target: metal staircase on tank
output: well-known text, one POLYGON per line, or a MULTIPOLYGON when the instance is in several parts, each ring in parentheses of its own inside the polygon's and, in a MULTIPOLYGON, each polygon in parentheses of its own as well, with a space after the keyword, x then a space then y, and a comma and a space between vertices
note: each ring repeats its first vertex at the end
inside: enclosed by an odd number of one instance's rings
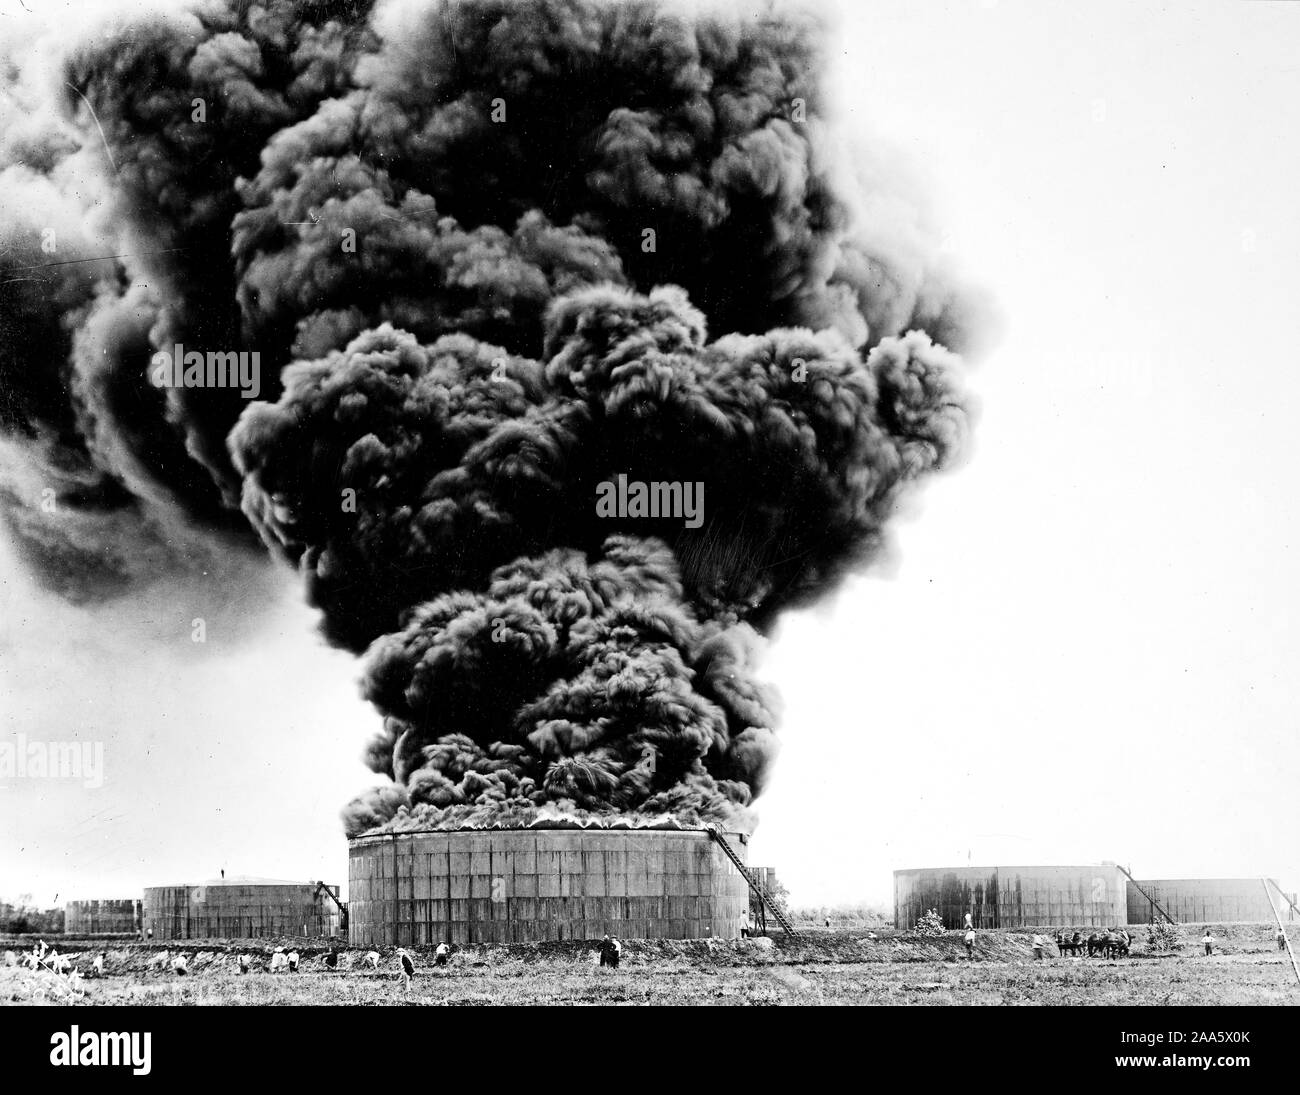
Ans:
POLYGON ((1167 912, 1141 885, 1133 876, 1130 871, 1121 865, 1115 864, 1118 868, 1133 884, 1140 894, 1148 901, 1150 906, 1154 907, 1169 923, 1174 924, 1178 923, 1167 912))
POLYGON ((799 933, 795 930, 765 887, 755 880, 720 830, 711 825, 706 825, 705 830, 713 840, 717 842, 751 888, 757 895, 786 933, 792 937, 799 938, 799 933))

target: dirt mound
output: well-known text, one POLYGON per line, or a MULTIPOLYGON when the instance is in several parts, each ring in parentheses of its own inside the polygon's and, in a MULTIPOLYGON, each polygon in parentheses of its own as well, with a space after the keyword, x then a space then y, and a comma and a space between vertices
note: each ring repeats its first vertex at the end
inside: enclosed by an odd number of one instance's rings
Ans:
MULTIPOLYGON (((782 934, 743 940, 623 940, 623 965, 636 968, 659 966, 709 968, 955 962, 967 961, 961 930, 933 937, 892 929, 839 931, 808 930, 793 938, 782 934)), ((86 974, 96 954, 105 952, 105 975, 141 978, 175 978, 170 962, 175 955, 186 953, 190 975, 237 973, 239 955, 249 955, 252 972, 267 973, 274 948, 299 951, 302 971, 324 971, 323 957, 331 948, 324 940, 276 939, 153 942, 149 943, 57 940, 58 949, 86 974)), ((533 967, 596 964, 599 940, 550 941, 524 944, 476 944, 452 947, 451 966, 523 971, 533 967)), ((996 931, 977 931, 974 955, 978 962, 1033 962, 1032 930, 996 931)), ((1210 925, 1216 939, 1216 951, 1223 954, 1261 954, 1276 951, 1276 929, 1267 925, 1210 925)), ((363 970, 368 947, 338 947, 338 971, 363 970)), ((1184 956, 1199 952, 1204 925, 1184 925, 1184 956)), ((1154 958, 1146 952, 1145 930, 1134 927, 1132 959, 1154 958)), ((409 947, 419 968, 433 965, 433 946, 409 947)), ((397 947, 384 945, 372 948, 380 954, 380 969, 394 966, 397 947)), ((1060 960, 1051 931, 1044 957, 1060 960)))

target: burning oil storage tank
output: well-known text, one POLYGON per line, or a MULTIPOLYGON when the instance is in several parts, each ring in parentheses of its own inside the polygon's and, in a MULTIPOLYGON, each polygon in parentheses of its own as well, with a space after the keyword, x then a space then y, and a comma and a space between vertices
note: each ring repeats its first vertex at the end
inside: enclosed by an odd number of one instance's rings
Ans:
POLYGON ((1127 887, 1128 923, 1133 924, 1148 924, 1161 913, 1180 923, 1224 923, 1275 922, 1274 907, 1284 921, 1296 922, 1296 894, 1284 892, 1271 880, 1267 888, 1261 878, 1218 878, 1214 879, 1182 879, 1130 880, 1127 887))
POLYGON ((911 929, 929 909, 937 910, 947 928, 960 928, 968 911, 976 928, 1010 928, 1044 926, 1108 927, 1127 923, 1126 877, 1114 863, 1071 866, 1012 866, 921 868, 894 872, 895 927, 911 929))
POLYGON ((221 878, 200 884, 146 887, 143 902, 143 927, 155 939, 248 938, 279 936, 310 937, 333 937, 339 934, 338 888, 317 883, 253 878, 221 878))
POLYGON ((66 902, 64 913, 64 934, 74 935, 91 934, 134 934, 139 930, 141 921, 141 903, 139 899, 114 899, 79 900, 66 902))
MULTIPOLYGON (((748 881, 709 833, 694 830, 530 829, 412 831, 366 835, 349 842, 349 940, 353 945, 512 942, 600 938, 607 933, 622 938, 730 938, 739 935, 739 919, 748 907, 748 881)), ((727 833, 727 842, 743 865, 747 838, 727 833)))

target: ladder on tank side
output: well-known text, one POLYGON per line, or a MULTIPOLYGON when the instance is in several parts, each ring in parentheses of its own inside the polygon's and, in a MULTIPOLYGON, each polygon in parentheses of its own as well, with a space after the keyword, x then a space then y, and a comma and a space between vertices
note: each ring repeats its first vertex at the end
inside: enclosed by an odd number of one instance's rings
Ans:
POLYGON ((1118 868, 1133 884, 1138 891, 1149 903, 1153 907, 1171 924, 1178 923, 1167 912, 1141 885, 1132 875, 1129 870, 1120 865, 1116 864, 1118 868))
POLYGON ((717 842, 748 884, 787 934, 797 938, 799 934, 792 926, 765 887, 756 881, 732 848, 723 834, 715 826, 706 825, 705 830, 713 840, 717 842))

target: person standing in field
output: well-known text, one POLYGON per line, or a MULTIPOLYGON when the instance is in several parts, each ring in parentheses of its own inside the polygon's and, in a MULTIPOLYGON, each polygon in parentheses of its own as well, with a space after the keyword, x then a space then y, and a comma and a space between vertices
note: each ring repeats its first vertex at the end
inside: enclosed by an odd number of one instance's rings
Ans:
POLYGON ((1284 929, 1279 929, 1277 936, 1277 942, 1279 951, 1285 951, 1287 948, 1287 938, 1284 929))
POLYGON ((1034 933, 1032 940, 1032 944, 1035 960, 1040 960, 1043 958, 1044 938, 1040 933, 1034 933))
POLYGON ((1201 941, 1204 946, 1206 956, 1212 956, 1215 940, 1209 928, 1207 927, 1201 941))
POLYGON ((968 931, 973 930, 973 920, 971 911, 967 911, 964 915, 964 928, 968 931))
MULTIPOLYGON (((964 937, 964 943, 969 960, 973 960, 973 949, 975 941, 975 933, 972 927, 968 927, 964 937)), ((967 918, 969 926, 969 914, 967 918)))
POLYGON ((739 936, 743 939, 748 938, 750 934, 750 927, 748 911, 741 913, 738 919, 739 936))

